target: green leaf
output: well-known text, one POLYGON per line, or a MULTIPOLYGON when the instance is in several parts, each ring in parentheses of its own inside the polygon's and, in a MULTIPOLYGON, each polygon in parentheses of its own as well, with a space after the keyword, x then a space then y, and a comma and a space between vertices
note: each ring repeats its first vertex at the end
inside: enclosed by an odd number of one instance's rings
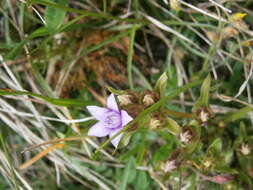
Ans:
POLYGON ((121 183, 119 189, 120 190, 125 190, 127 189, 127 185, 129 181, 129 179, 136 175, 135 160, 133 157, 131 157, 124 170, 124 171, 123 175, 121 179, 121 183))
POLYGON ((150 182, 148 178, 148 176, 146 172, 144 171, 139 171, 137 176, 136 183, 134 183, 134 185, 135 189, 140 190, 145 190, 149 188, 150 182))
POLYGON ((41 27, 32 32, 30 36, 27 38, 31 39, 37 37, 45 36, 49 34, 46 27, 42 26, 44 27, 41 27))
POLYGON ((240 122, 240 130, 239 135, 242 139, 243 138, 247 137, 247 133, 245 124, 243 123, 245 122, 240 122))
MULTIPOLYGON (((63 9, 50 6, 47 6, 46 9, 45 14, 45 18, 46 26, 48 29, 50 33, 52 33, 58 29, 61 25, 64 19, 66 12, 67 11, 63 9)), ((59 4, 64 6, 67 5, 68 0, 54 0, 55 3, 59 4)))
POLYGON ((210 151, 214 153, 221 152, 222 148, 222 140, 220 138, 216 138, 209 147, 207 151, 210 151))
POLYGON ((253 108, 249 107, 245 107, 237 111, 229 113, 224 117, 224 121, 227 122, 232 122, 242 118, 246 117, 249 112, 253 111, 253 108))
POLYGON ((170 118, 167 118, 166 121, 166 127, 169 131, 171 133, 174 135, 179 135, 181 132, 181 128, 178 123, 174 120, 170 118))
POLYGON ((126 132, 126 134, 125 132, 120 140, 119 146, 116 148, 121 148, 127 146, 128 145, 133 134, 133 132, 126 132))
POLYGON ((45 27, 40 27, 42 28, 39 28, 33 32, 26 38, 17 44, 5 57, 5 59, 10 60, 11 60, 15 59, 18 54, 22 51, 24 45, 30 40, 36 37, 44 36, 48 34, 48 33, 45 27))
POLYGON ((188 144, 186 148, 186 152, 189 154, 191 154, 195 151, 200 149, 198 148, 203 145, 201 143, 199 140, 196 140, 192 142, 193 143, 188 144))
POLYGON ((157 149, 159 150, 156 150, 152 157, 152 163, 155 165, 159 164, 161 160, 162 161, 163 161, 167 159, 172 149, 172 144, 167 144, 159 148, 157 149))
POLYGON ((137 164, 140 165, 141 165, 144 158, 145 153, 147 148, 146 148, 148 144, 147 140, 146 142, 146 138, 145 134, 147 133, 143 133, 141 138, 142 139, 140 143, 138 152, 137 156, 136 160, 137 158, 137 164))
POLYGON ((63 4, 56 3, 50 0, 29 0, 28 3, 33 4, 33 3, 36 4, 53 7, 55 8, 59 8, 67 12, 70 12, 79 14, 89 16, 93 18, 101 18, 113 20, 125 21, 129 22, 145 24, 147 23, 147 21, 135 19, 133 18, 123 18, 115 16, 113 16, 109 14, 95 12, 79 9, 71 8, 67 6, 61 5, 63 4))
POLYGON ((232 162, 234 153, 232 149, 229 150, 224 153, 224 160, 226 164, 230 164, 232 162))
POLYGON ((211 82, 211 78, 210 74, 209 74, 204 81, 201 87, 200 94, 200 96, 196 102, 193 108, 193 111, 197 111, 195 110, 201 107, 208 107, 209 99, 209 95, 211 82))
POLYGON ((238 174, 238 171, 235 169, 231 168, 227 166, 219 166, 219 165, 215 167, 215 171, 217 172, 229 174, 238 174))
POLYGON ((5 59, 9 60, 13 60, 22 50, 23 46, 27 43, 28 39, 27 38, 17 44, 5 57, 5 59))
POLYGON ((123 90, 119 90, 115 89, 112 87, 108 86, 107 89, 112 93, 116 95, 123 95, 127 93, 123 90))

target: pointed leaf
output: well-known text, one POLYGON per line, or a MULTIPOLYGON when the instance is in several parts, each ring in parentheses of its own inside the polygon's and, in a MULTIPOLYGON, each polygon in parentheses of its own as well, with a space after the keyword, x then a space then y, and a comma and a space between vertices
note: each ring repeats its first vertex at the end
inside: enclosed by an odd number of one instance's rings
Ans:
POLYGON ((246 117, 249 112, 253 111, 253 108, 249 107, 245 107, 237 111, 229 113, 225 115, 224 120, 226 122, 232 122, 242 118, 246 117))
MULTIPOLYGON (((48 28, 49 32, 53 32, 57 30, 59 28, 63 21, 66 13, 67 12, 63 9, 58 8, 50 6, 47 6, 46 9, 45 13, 45 17, 46 27, 48 28)), ((55 3, 62 5, 66 5, 68 1, 69 0, 54 0, 55 3)))
POLYGON ((201 107, 208 107, 209 99, 209 95, 211 82, 211 78, 210 74, 209 74, 204 81, 201 87, 200 91, 200 95, 193 108, 193 111, 197 111, 195 110, 201 107))
POLYGON ((171 133, 174 135, 177 135, 181 133, 181 128, 178 123, 174 120, 170 118, 167 118, 166 121, 166 127, 170 132, 171 133))
POLYGON ((167 85, 168 78, 165 72, 164 72, 157 81, 155 86, 155 90, 158 94, 159 92, 160 97, 163 97, 165 94, 165 92, 167 85))
POLYGON ((10 89, 0 89, 0 96, 3 95, 15 95, 13 96, 22 95, 27 95, 32 96, 37 98, 42 99, 47 102, 55 105, 62 106, 80 106, 95 105, 96 103, 88 101, 86 101, 75 99, 59 99, 53 98, 30 92, 24 91, 18 91, 10 89))
POLYGON ((112 87, 108 86, 107 89, 112 93, 116 95, 123 95, 127 93, 123 90, 119 90, 115 89, 112 87))
POLYGON ((207 151, 211 151, 211 152, 215 153, 219 152, 220 153, 222 149, 222 140, 220 138, 216 138, 209 147, 207 151))

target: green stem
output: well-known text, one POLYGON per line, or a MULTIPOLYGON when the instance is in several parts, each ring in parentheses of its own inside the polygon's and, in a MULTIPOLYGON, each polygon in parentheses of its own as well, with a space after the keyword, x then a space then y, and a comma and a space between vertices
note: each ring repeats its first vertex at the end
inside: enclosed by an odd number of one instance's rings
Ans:
POLYGON ((107 9, 107 4, 106 0, 103 0, 103 11, 106 15, 107 9))
POLYGON ((134 26, 133 27, 130 33, 130 39, 128 51, 127 65, 128 79, 129 85, 131 90, 133 90, 134 86, 133 87, 132 72, 132 63, 133 55, 134 45, 135 35, 137 28, 138 27, 134 26))
POLYGON ((171 110, 165 109, 167 110, 163 110, 164 113, 170 115, 168 116, 172 116, 178 118, 186 118, 193 119, 194 117, 194 115, 192 114, 187 113, 179 112, 172 110, 171 110))

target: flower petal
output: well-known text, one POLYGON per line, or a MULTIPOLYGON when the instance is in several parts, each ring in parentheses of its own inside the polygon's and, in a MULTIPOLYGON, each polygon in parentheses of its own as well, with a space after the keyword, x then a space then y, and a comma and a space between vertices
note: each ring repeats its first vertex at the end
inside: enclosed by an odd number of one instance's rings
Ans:
POLYGON ((90 128, 88 132, 88 136, 92 136, 101 137, 107 136, 109 134, 109 130, 108 130, 104 127, 102 122, 99 122, 97 123, 90 128))
POLYGON ((129 122, 133 120, 133 119, 125 110, 121 110, 121 115, 122 123, 122 127, 123 127, 129 123, 129 122))
POLYGON ((94 116, 97 120, 101 120, 104 116, 109 110, 106 108, 101 107, 97 106, 88 106, 86 107, 93 117, 94 116))
POLYGON ((114 110, 119 111, 115 97, 113 93, 107 98, 107 107, 110 109, 114 110))
MULTIPOLYGON (((116 149, 118 145, 123 134, 122 132, 121 134, 120 134, 111 141, 112 145, 113 144, 116 149)), ((109 136, 110 136, 110 138, 114 136, 121 128, 120 129, 112 131, 109 136)))

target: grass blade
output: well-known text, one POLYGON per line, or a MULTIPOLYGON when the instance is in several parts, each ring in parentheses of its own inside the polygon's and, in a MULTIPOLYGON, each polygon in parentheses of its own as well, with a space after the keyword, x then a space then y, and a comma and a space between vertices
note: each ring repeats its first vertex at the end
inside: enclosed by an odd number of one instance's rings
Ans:
POLYGON ((89 101, 85 101, 73 99, 58 99, 49 97, 34 93, 22 91, 17 91, 10 89, 0 89, 0 95, 27 95, 36 97, 44 100, 45 101, 54 105, 61 106, 82 106, 93 105, 96 103, 89 101))
POLYGON ((121 182, 119 189, 120 190, 126 190, 127 188, 128 179, 130 178, 131 174, 133 171, 134 169, 135 171, 135 161, 133 157, 131 157, 129 161, 124 170, 124 171, 121 182))

